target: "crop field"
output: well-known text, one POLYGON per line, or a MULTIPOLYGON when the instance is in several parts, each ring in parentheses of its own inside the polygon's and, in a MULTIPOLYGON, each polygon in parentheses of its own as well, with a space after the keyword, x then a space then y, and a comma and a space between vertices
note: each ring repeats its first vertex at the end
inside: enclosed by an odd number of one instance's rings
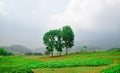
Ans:
POLYGON ((120 73, 120 52, 93 52, 89 53, 86 53, 72 54, 60 56, 51 57, 47 56, 0 56, 0 73, 120 73))

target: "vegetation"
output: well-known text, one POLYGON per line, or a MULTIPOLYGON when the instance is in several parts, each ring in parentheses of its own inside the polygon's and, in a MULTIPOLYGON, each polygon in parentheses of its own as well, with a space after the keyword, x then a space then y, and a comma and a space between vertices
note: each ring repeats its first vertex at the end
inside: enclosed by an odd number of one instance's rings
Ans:
MULTIPOLYGON (((55 57, 39 56, 1 56, 0 59, 0 72, 3 73, 8 73, 6 72, 13 73, 32 73, 32 71, 38 73, 39 73, 47 68, 47 71, 49 72, 44 71, 46 73, 50 73, 50 72, 53 68, 53 73, 59 73, 59 72, 66 73, 66 72, 67 71, 73 73, 79 73, 77 72, 86 73, 99 73, 101 71, 103 73, 106 71, 104 69, 104 72, 102 71, 101 70, 106 68, 110 66, 118 63, 119 62, 120 62, 119 52, 93 52, 91 53, 86 53, 74 54, 66 55, 59 57, 55 57), (64 72, 60 71, 58 70, 61 70, 66 71, 64 72), (38 72, 35 71, 38 70, 38 72), (90 71, 94 71, 94 72, 92 72, 90 71), (97 72, 95 72, 95 71, 99 71, 97 72), (35 69, 38 68, 40 69, 35 69), (56 69, 59 68, 61 69, 56 69), (57 70, 58 72, 56 72, 57 70)), ((116 70, 115 68, 111 68, 111 69, 116 70)), ((118 68, 119 70, 119 67, 118 68)))
POLYGON ((8 52, 3 48, 0 48, 0 55, 5 56, 12 55, 12 53, 8 52))
POLYGON ((62 36, 64 43, 63 44, 66 49, 66 54, 69 53, 67 52, 68 48, 71 48, 74 44, 74 34, 72 28, 69 26, 64 26, 62 32, 62 36))
POLYGON ((56 37, 57 38, 55 42, 55 48, 59 53, 60 51, 60 55, 61 57, 61 53, 63 50, 62 51, 63 46, 62 39, 62 33, 61 35, 62 31, 59 29, 60 30, 56 30, 56 34, 57 32, 56 37))
POLYGON ((76 58, 70 58, 68 59, 61 60, 55 61, 51 61, 43 62, 43 64, 39 65, 43 68, 53 68, 66 67, 70 67, 83 66, 100 66, 110 64, 113 62, 109 59, 107 58, 86 58, 82 59, 76 58))
POLYGON ((55 37, 57 33, 56 34, 56 30, 50 30, 49 32, 45 33, 44 37, 43 38, 44 43, 46 47, 46 50, 52 54, 53 57, 53 53, 55 46, 55 37))
POLYGON ((120 64, 117 64, 119 65, 111 66, 101 71, 103 73, 120 73, 120 64))
POLYGON ((62 48, 65 47, 66 49, 66 55, 67 53, 67 49, 72 47, 74 44, 74 34, 70 26, 64 26, 62 30, 58 29, 55 30, 51 30, 46 33, 45 34, 43 37, 43 41, 46 47, 46 50, 52 54, 53 57, 54 48, 55 49, 59 52, 60 52, 60 56, 62 51, 63 51, 62 48))
POLYGON ((120 48, 115 47, 108 50, 109 51, 120 51, 120 48))
POLYGON ((38 52, 33 52, 35 53, 31 52, 27 52, 29 53, 25 53, 25 55, 44 55, 42 53, 38 52))

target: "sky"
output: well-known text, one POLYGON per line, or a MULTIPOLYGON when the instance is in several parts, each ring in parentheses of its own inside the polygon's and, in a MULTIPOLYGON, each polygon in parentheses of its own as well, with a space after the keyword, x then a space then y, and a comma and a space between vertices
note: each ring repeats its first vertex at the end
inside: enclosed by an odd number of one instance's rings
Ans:
POLYGON ((70 25, 75 35, 75 46, 78 45, 87 45, 96 46, 104 48, 116 47, 120 47, 120 0, 0 0, 0 46, 8 46, 17 44, 18 45, 22 45, 27 47, 31 49, 37 48, 44 47, 43 40, 42 40, 44 33, 52 29, 57 29, 61 28, 66 25, 70 25))

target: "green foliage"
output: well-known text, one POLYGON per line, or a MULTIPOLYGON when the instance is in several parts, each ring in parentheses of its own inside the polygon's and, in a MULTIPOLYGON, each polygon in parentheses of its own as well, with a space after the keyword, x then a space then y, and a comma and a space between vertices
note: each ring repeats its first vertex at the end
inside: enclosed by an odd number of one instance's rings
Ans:
POLYGON ((38 52, 33 52, 35 53, 31 52, 27 52, 27 53, 24 54, 27 55, 44 55, 42 53, 38 52))
POLYGON ((45 34, 43 38, 44 44, 46 45, 46 49, 48 52, 52 52, 52 57, 53 55, 53 50, 55 49, 60 52, 62 52, 62 46, 63 48, 62 39, 61 30, 60 29, 58 30, 50 30, 49 32, 45 33, 45 34))
POLYGON ((49 32, 45 33, 44 37, 43 35, 43 40, 46 47, 46 51, 47 50, 52 53, 52 57, 53 55, 53 53, 55 42, 56 30, 50 30, 49 32))
POLYGON ((65 48, 66 46, 66 55, 67 53, 67 49, 72 47, 74 44, 74 34, 72 28, 69 26, 64 26, 62 29, 62 37, 64 42, 63 46, 64 45, 65 48))
POLYGON ((17 57, 12 56, 14 57, 11 56, 7 56, 5 57, 0 57, 0 73, 33 73, 31 69, 32 67, 36 67, 39 63, 42 63, 39 61, 28 59, 17 57), (34 66, 34 64, 35 64, 35 65, 34 66))
POLYGON ((116 51, 120 51, 120 48, 115 47, 110 49, 107 51, 112 51, 112 52, 116 51))
POLYGON ((74 44, 74 34, 70 26, 64 26, 62 30, 63 31, 59 30, 61 29, 51 30, 46 33, 45 34, 43 37, 43 41, 46 47, 46 51, 47 50, 52 53, 52 57, 53 55, 53 53, 54 49, 55 49, 60 52, 60 56, 61 54, 63 46, 64 47, 66 47, 66 55, 67 53, 67 49, 72 47, 74 44))
POLYGON ((25 53, 25 55, 33 55, 33 53, 32 52, 29 52, 25 53))
MULTIPOLYGON (((112 61, 116 60, 120 62, 119 52, 97 52, 95 53, 87 53, 75 54, 67 55, 60 57, 57 58, 45 57, 40 58, 40 56, 26 56, 28 57, 20 56, 0 56, 0 73, 32 73, 31 69, 38 68, 44 69, 45 68, 56 68, 65 67, 69 68, 70 67, 74 67, 74 68, 78 66, 85 66, 85 68, 88 67, 92 68, 91 67, 91 66, 95 68, 100 68, 96 66, 101 66, 105 65, 109 66, 108 64, 113 64, 114 62, 112 63, 112 61), (107 58, 110 56, 111 59, 107 58), (43 60, 45 62, 40 62, 43 60), (36 58, 37 57, 39 58, 36 58), (68 59, 65 59, 66 58, 68 59), (61 60, 58 60, 59 59, 61 60)), ((116 69, 116 70, 120 68, 118 67, 114 68, 113 66, 112 68, 109 69, 116 69)), ((111 73, 113 72, 108 71, 110 72, 105 72, 107 73, 111 73)), ((118 73, 114 71, 113 73, 114 73, 118 73)), ((103 73, 106 71, 102 72, 103 73)))
POLYGON ((0 72, 3 73, 33 73, 33 71, 29 68, 24 68, 12 67, 3 67, 5 68, 0 68, 0 72))
POLYGON ((11 55, 13 55, 11 53, 7 52, 4 48, 0 48, 0 55, 6 56, 11 55))
POLYGON ((61 35, 62 31, 60 29, 58 30, 56 30, 56 34, 55 45, 55 49, 60 52, 60 56, 62 51, 63 46, 62 39, 62 33, 61 35))
POLYGON ((117 64, 119 65, 109 67, 101 71, 101 73, 120 73, 120 64, 117 64))
POLYGON ((107 65, 112 63, 112 60, 107 58, 87 58, 83 59, 75 58, 69 58, 71 59, 67 59, 55 61, 51 61, 43 62, 43 64, 41 64, 41 67, 44 68, 53 68, 66 67, 70 67, 83 66, 98 66, 107 65))

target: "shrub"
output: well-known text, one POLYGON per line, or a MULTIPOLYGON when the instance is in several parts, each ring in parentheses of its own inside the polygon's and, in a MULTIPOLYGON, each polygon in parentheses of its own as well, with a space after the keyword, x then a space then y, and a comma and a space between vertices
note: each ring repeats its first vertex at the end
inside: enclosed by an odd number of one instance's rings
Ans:
POLYGON ((13 54, 9 52, 7 52, 4 48, 0 48, 0 55, 6 56, 11 55, 13 54))

